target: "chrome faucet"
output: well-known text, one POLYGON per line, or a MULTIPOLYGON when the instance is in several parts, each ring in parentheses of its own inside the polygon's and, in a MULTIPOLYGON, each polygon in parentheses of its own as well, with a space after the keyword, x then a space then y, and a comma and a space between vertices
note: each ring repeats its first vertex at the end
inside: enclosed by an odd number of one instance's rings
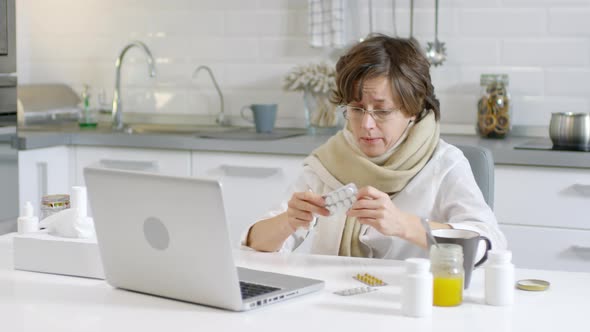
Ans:
POLYGON ((198 72, 205 69, 208 73, 220 98, 220 111, 216 118, 216 123, 221 126, 229 126, 229 118, 226 117, 224 111, 224 99, 220 88, 213 74, 211 69, 207 66, 202 65, 202 66, 197 67, 193 73, 192 77, 193 79, 197 76, 198 72))
POLYGON ((124 127, 122 119, 122 109, 120 93, 121 68, 123 59, 128 50, 134 47, 137 47, 143 50, 147 57, 148 71, 149 76, 152 77, 156 76, 155 66, 153 57, 149 49, 143 42, 139 41, 134 41, 124 47, 121 52, 117 59, 115 64, 116 70, 116 75, 115 88, 113 96, 112 111, 112 117, 113 121, 112 125, 114 130, 122 130, 124 127))

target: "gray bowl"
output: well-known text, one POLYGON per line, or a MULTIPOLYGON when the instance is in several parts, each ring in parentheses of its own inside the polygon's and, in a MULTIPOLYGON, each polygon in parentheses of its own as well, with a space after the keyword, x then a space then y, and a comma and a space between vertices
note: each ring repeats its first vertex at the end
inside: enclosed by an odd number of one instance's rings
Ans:
POLYGON ((550 137, 553 143, 554 148, 558 149, 590 151, 590 113, 582 113, 563 112, 559 113, 552 113, 549 129, 550 137))

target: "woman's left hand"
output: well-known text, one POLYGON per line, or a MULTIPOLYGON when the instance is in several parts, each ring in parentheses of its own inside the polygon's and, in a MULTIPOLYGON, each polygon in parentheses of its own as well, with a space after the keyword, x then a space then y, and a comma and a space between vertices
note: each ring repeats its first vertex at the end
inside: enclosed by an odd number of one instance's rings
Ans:
POLYGON ((371 186, 360 188, 357 195, 357 200, 347 212, 347 216, 356 217, 360 224, 366 224, 374 228, 381 233, 387 236, 392 236, 405 237, 407 229, 405 217, 406 214, 393 204, 389 195, 371 186))

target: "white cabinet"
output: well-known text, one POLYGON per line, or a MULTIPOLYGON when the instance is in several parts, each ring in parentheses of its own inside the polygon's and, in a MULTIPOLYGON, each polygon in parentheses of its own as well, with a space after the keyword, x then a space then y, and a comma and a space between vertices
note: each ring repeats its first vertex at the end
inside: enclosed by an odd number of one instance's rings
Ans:
POLYGON ((501 225, 502 230, 506 236, 509 244, 510 249, 513 253, 513 261, 516 266, 520 268, 546 269, 557 270, 590 272, 590 231, 586 230, 577 230, 543 227, 539 227, 508 225, 501 225))
POLYGON ((42 196, 49 194, 70 194, 71 173, 70 170, 71 158, 68 147, 62 146, 57 147, 45 148, 40 149, 24 150, 18 152, 18 160, 19 170, 18 174, 19 186, 19 206, 22 207, 26 201, 30 201, 34 206, 36 215, 39 216, 39 204, 42 196))
POLYGON ((173 150, 148 149, 103 147, 96 147, 74 146, 73 151, 75 162, 75 172, 74 185, 84 185, 83 171, 85 167, 102 164, 114 166, 118 168, 146 170, 153 170, 163 174, 182 176, 189 176, 191 173, 191 159, 189 151, 173 150))
POLYGON ((295 156, 239 153, 213 152, 193 152, 192 158, 193 170, 193 176, 218 178, 222 184, 225 211, 229 226, 231 239, 234 246, 238 246, 240 236, 247 226, 258 219, 266 212, 286 197, 289 186, 295 180, 302 170, 302 162, 305 156, 295 156))
POLYGON ((590 271, 590 199, 590 169, 497 165, 495 169, 495 213, 507 238, 509 247, 513 252, 515 262, 518 267, 578 271, 590 271))
POLYGON ((500 222, 511 224, 590 229, 590 169, 558 168, 522 166, 504 166, 500 165, 495 167, 495 212, 500 222))

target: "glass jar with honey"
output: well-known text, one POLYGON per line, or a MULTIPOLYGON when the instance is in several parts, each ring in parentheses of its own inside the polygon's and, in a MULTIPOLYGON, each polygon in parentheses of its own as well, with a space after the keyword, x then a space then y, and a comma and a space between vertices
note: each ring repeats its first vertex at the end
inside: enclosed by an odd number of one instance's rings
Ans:
POLYGON ((512 116, 510 95, 508 89, 509 80, 507 74, 481 74, 480 81, 481 91, 477 106, 478 110, 477 123, 477 132, 481 137, 492 138, 504 138, 511 131, 511 114, 512 116))
POLYGON ((463 251, 461 246, 457 244, 452 244, 442 243, 437 245, 433 245, 430 250, 431 270, 433 277, 433 305, 438 306, 456 306, 461 304, 463 299, 464 270, 463 265, 463 251))

